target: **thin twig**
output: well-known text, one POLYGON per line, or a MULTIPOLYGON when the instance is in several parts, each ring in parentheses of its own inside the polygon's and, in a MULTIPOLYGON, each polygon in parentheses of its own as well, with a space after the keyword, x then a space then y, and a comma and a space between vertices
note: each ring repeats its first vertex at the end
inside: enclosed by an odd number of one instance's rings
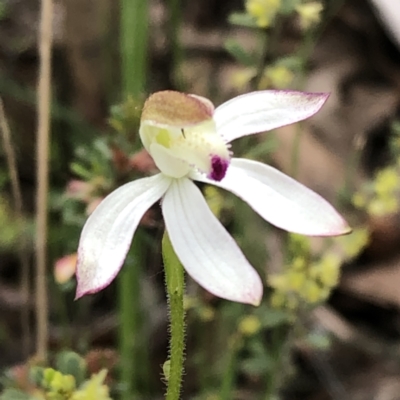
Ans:
MULTIPOLYGON (((16 217, 19 221, 23 221, 23 206, 22 193, 19 181, 18 167, 11 137, 11 131, 6 116, 2 99, 0 97, 0 130, 2 134, 3 144, 11 183, 12 193, 14 201, 16 217)), ((29 309, 27 305, 30 293, 29 276, 29 258, 27 250, 27 244, 25 235, 24 234, 19 242, 18 256, 21 267, 20 286, 20 292, 23 304, 20 315, 21 321, 20 320, 22 335, 22 351, 24 356, 27 357, 30 349, 30 332, 29 309)))
POLYGON ((48 294, 46 282, 46 254, 47 232, 47 211, 48 207, 47 200, 48 191, 49 159, 50 114, 51 102, 51 62, 53 0, 41 0, 41 15, 39 41, 39 47, 40 65, 38 87, 38 106, 37 110, 38 114, 37 137, 37 182, 36 215, 37 219, 36 230, 36 306, 37 328, 37 356, 44 361, 47 357, 48 331, 48 294))
POLYGON ((3 101, 0 97, 0 125, 2 136, 4 149, 11 183, 12 192, 15 203, 15 209, 17 213, 22 213, 23 204, 21 190, 19 182, 17 165, 16 158, 12 143, 11 137, 11 133, 10 129, 5 113, 3 101))

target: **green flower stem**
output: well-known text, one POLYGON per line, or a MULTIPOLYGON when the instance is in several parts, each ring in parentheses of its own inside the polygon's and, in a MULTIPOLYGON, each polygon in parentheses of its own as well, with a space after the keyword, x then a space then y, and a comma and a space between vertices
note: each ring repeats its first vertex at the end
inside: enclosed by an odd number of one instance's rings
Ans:
POLYGON ((271 62, 276 58, 282 30, 282 23, 281 18, 277 14, 274 25, 271 29, 262 29, 260 33, 260 37, 261 45, 260 43, 261 52, 258 65, 257 66, 257 72, 255 80, 255 85, 254 89, 258 90, 263 77, 264 71, 267 64, 271 62))
MULTIPOLYGON (((139 229, 135 236, 130 254, 135 262, 126 265, 119 277, 119 299, 120 335, 119 340, 121 359, 121 373, 120 378, 123 385, 122 400, 129 400, 137 397, 140 383, 142 391, 146 391, 148 372, 147 356, 146 351, 148 347, 143 341, 143 317, 140 305, 140 281, 147 247, 144 243, 143 233, 139 229)), ((140 99, 143 95, 146 87, 147 65, 148 19, 148 0, 120 0, 120 36, 122 92, 124 97, 131 96, 135 99, 140 99)), ((136 149, 140 148, 140 140, 138 136, 135 145, 136 149)))
POLYGON ((221 388, 220 389, 219 400, 231 400, 233 396, 232 395, 232 391, 234 386, 237 368, 237 364, 239 352, 241 350, 242 346, 243 339, 239 333, 235 333, 231 339, 230 348, 230 352, 227 363, 222 380, 221 388))
POLYGON ((282 373, 282 368, 283 360, 289 348, 290 338, 290 327, 284 326, 278 326, 273 329, 272 334, 272 341, 271 355, 273 359, 274 366, 270 368, 269 372, 266 378, 265 400, 273 400, 277 398, 277 392, 279 389, 282 373))
POLYGON ((270 53, 270 39, 268 31, 264 29, 262 29, 259 34, 260 48, 260 54, 257 66, 256 76, 254 80, 254 85, 253 89, 258 91, 263 75, 264 71, 267 61, 267 59, 270 53))
POLYGON ((165 231, 162 242, 162 246, 165 274, 167 293, 169 305, 170 325, 170 365, 166 400, 179 400, 182 382, 184 353, 185 323, 184 319, 185 317, 183 300, 184 288, 184 273, 183 268, 172 246, 167 233, 165 231))
POLYGON ((179 38, 179 33, 181 25, 182 15, 182 0, 168 0, 168 12, 169 16, 168 21, 168 35, 171 54, 171 59, 172 63, 171 68, 173 85, 174 84, 178 90, 184 91, 184 84, 180 70, 181 65, 183 60, 183 50, 179 38))
POLYGON ((296 178, 298 172, 299 166, 299 161, 300 149, 302 133, 302 125, 301 123, 297 123, 295 129, 295 133, 293 141, 291 150, 290 163, 290 175, 294 178, 296 178))
MULTIPOLYGON (((298 52, 298 57, 300 61, 301 68, 299 72, 298 81, 297 86, 299 90, 303 90, 306 80, 308 69, 308 65, 312 50, 313 50, 315 42, 314 31, 310 29, 305 35, 301 44, 300 48, 298 52)), ((292 146, 291 153, 291 163, 290 168, 291 176, 296 177, 298 171, 299 163, 299 157, 301 141, 302 133, 302 124, 298 123, 296 127, 295 135, 292 146)))
POLYGON ((139 368, 134 368, 138 365, 142 366, 142 362, 139 358, 137 342, 138 342, 141 329, 140 286, 141 266, 144 260, 143 254, 141 250, 142 241, 141 236, 136 234, 132 246, 132 254, 134 254, 135 263, 128 263, 123 269, 119 275, 119 309, 120 327, 119 331, 120 335, 119 339, 121 363, 121 370, 120 379, 123 386, 121 400, 131 400, 138 392, 139 368))
POLYGON ((123 91, 125 96, 131 95, 135 98, 142 96, 146 87, 147 63, 148 23, 148 0, 120 0, 121 8, 120 12, 121 18, 121 37, 120 42, 121 46, 122 76, 123 91))

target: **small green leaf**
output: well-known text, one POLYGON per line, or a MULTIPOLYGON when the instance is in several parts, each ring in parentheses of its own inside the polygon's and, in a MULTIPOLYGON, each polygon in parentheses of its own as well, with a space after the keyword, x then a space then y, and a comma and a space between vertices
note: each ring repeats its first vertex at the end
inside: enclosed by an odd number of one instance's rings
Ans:
POLYGON ((231 24, 241 26, 253 28, 259 28, 257 25, 256 21, 251 15, 244 13, 233 13, 229 16, 228 20, 231 24))
POLYGON ((0 400, 35 400, 34 398, 27 394, 19 390, 15 389, 6 389, 0 396, 0 400))
POLYGON ((65 351, 58 354, 56 360, 56 367, 58 371, 65 375, 72 375, 75 379, 78 386, 84 381, 86 373, 86 364, 85 360, 76 353, 71 351, 65 351))
POLYGON ((283 66, 289 69, 294 72, 301 70, 302 67, 304 62, 301 57, 294 55, 293 56, 283 57, 277 60, 276 59, 275 65, 283 66))
POLYGON ((172 361, 169 360, 165 361, 162 367, 164 378, 167 382, 169 381, 170 373, 170 366, 171 362, 172 361))
POLYGON ((288 15, 295 11, 296 6, 300 4, 301 2, 301 0, 281 0, 281 3, 279 12, 284 15, 288 15))
POLYGON ((44 367, 34 366, 29 370, 29 380, 36 386, 41 386, 42 382, 44 378, 44 367))
POLYGON ((5 171, 1 170, 0 171, 0 190, 2 190, 8 182, 9 181, 9 177, 7 173, 5 171))
POLYGON ((2 0, 0 0, 0 21, 1 21, 5 19, 9 16, 10 8, 8 4, 6 4, 6 2, 2 0))
POLYGON ((280 325, 285 324, 289 322, 290 316, 286 311, 282 310, 270 308, 266 310, 264 309, 260 313, 259 317, 261 321, 263 328, 273 328, 280 325))
POLYGON ((225 48, 237 61, 246 66, 250 66, 254 65, 256 60, 255 59, 252 55, 248 54, 243 48, 235 39, 230 38, 225 41, 224 46, 225 48))
POLYGON ((90 180, 92 177, 92 173, 87 169, 80 164, 75 162, 74 161, 71 165, 71 171, 81 178, 88 180, 90 180))
POLYGON ((328 334, 325 333, 313 332, 306 337, 307 342, 314 348, 321 350, 327 350, 330 348, 331 344, 331 339, 328 334))

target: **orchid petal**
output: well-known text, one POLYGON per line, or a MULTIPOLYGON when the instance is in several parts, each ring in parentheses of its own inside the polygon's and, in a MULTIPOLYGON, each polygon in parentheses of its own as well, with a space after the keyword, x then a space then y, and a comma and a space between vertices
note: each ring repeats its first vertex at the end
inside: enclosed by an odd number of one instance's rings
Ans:
POLYGON ((329 203, 317 194, 283 173, 267 165, 254 161, 243 159, 232 159, 225 178, 219 182, 212 181, 199 174, 192 174, 193 179, 215 185, 232 192, 249 204, 260 216, 272 224, 287 231, 314 236, 333 236, 348 233, 350 229, 345 221, 329 203))
POLYGON ((328 98, 328 94, 320 93, 307 93, 295 91, 268 90, 254 92, 236 97, 224 103, 216 108, 213 117, 216 123, 218 133, 228 142, 241 137, 270 130, 297 122, 312 116, 319 110, 328 98))
POLYGON ((229 300, 258 305, 262 297, 263 286, 260 277, 247 260, 233 239, 212 213, 200 191, 190 180, 185 178, 173 181, 162 202, 162 209, 167 231, 176 254, 191 277, 204 288, 215 295, 229 300))
POLYGON ((161 174, 133 181, 122 186, 106 197, 89 217, 82 231, 79 245, 77 271, 78 285, 75 298, 79 298, 86 294, 94 293, 109 285, 121 268, 131 243, 133 235, 144 213, 158 200, 164 195, 170 184, 170 179, 161 174))
POLYGON ((398 48, 400 48, 400 14, 398 8, 398 3, 391 0, 371 0, 372 4, 376 9, 385 29, 389 33, 396 43, 398 48))

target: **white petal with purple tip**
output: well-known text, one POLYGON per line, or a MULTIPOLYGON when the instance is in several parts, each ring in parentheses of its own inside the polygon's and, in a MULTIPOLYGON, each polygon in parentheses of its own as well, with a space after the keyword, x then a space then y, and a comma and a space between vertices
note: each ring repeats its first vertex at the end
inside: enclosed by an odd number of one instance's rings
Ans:
POLYGON ((121 268, 131 243, 133 235, 144 213, 158 200, 162 197, 169 187, 171 180, 163 175, 159 174, 152 177, 133 181, 122 186, 106 197, 89 217, 82 231, 79 245, 77 271, 78 286, 76 295, 77 299, 85 294, 97 292, 110 284, 121 268))
POLYGON ((330 204, 317 194, 283 173, 265 164, 250 160, 233 158, 225 178, 220 182, 212 181, 199 174, 193 174, 192 178, 197 180, 218 186, 232 192, 249 204, 258 214, 273 225, 291 232, 314 236, 332 236, 347 233, 351 230, 344 220, 330 204))
POLYGON ((191 277, 207 290, 215 295, 229 300, 258 305, 261 300, 263 287, 260 277, 247 260, 233 239, 218 220, 212 213, 199 189, 187 178, 173 181, 162 202, 162 209, 167 231, 176 254, 191 277))
POLYGON ((267 91, 258 91, 239 96, 228 101, 216 108, 213 117, 216 123, 217 131, 228 143, 235 139, 248 135, 266 131, 294 123, 305 119, 315 114, 320 109, 327 99, 329 95, 322 93, 308 93, 293 91, 269 90, 267 91))

